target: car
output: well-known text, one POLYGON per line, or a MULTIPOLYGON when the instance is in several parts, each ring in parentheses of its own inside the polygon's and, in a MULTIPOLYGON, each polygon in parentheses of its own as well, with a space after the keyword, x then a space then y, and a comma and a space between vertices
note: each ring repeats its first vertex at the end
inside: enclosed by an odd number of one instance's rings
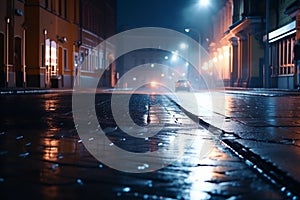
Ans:
POLYGON ((189 81, 187 80, 178 80, 175 84, 175 92, 180 91, 185 91, 190 92, 191 90, 191 85, 189 81))

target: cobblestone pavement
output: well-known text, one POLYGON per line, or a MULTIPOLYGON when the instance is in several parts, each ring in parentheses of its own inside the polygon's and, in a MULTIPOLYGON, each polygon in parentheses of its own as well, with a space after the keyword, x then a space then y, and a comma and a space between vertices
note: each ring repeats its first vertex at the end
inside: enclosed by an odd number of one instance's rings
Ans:
MULTIPOLYGON (((152 119, 149 123, 162 123, 154 120, 159 116, 165 124, 164 128, 160 131, 159 136, 152 138, 138 147, 144 151, 150 148, 161 148, 175 135, 191 134, 194 140, 189 147, 184 149, 185 153, 179 160, 159 170, 146 173, 128 173, 112 169, 95 159, 85 148, 74 127, 72 116, 70 93, 49 94, 17 95, 0 95, 2 106, 0 113, 0 119, 2 123, 0 127, 0 193, 1 199, 18 199, 22 198, 31 199, 286 199, 287 197, 276 184, 273 184, 252 167, 246 164, 244 160, 238 157, 219 140, 196 122, 192 121, 181 111, 179 107, 164 96, 153 96, 151 109, 148 116, 152 119), (203 149, 203 143, 210 144, 210 149, 203 149), (149 145, 149 141, 155 141, 153 145, 149 145)), ((108 104, 109 94, 102 94, 98 102, 105 102, 96 105, 101 126, 113 127, 115 124, 109 113, 108 104)), ((117 128, 107 136, 117 145, 129 150, 137 143, 126 136, 117 128)), ((149 100, 149 95, 137 95, 133 105, 134 109, 131 113, 137 123, 145 122, 142 114, 145 98, 149 100)))
POLYGON ((299 191, 300 173, 299 168, 300 162, 299 151, 299 141, 300 137, 299 132, 299 120, 300 97, 299 92, 294 91, 266 90, 244 90, 237 90, 214 91, 208 95, 208 93, 181 94, 185 100, 186 110, 196 111, 193 114, 199 117, 199 123, 213 131, 216 131, 221 141, 235 152, 239 156, 246 160, 253 168, 261 172, 273 182, 275 182, 290 198, 299 199, 300 194, 299 191), (205 99, 214 100, 214 106, 206 106, 205 99), (191 103, 192 96, 194 96, 195 101, 191 103), (197 110, 194 107, 200 106, 197 110))

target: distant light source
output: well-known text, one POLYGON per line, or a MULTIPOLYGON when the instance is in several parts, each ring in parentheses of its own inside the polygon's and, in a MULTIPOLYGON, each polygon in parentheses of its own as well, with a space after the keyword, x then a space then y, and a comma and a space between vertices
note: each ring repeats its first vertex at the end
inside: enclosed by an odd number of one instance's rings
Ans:
POLYGON ((206 7, 210 4, 210 0, 199 0, 199 5, 203 7, 206 7))
POLYGON ((183 29, 185 30, 185 32, 189 33, 190 31, 190 29, 188 28, 183 29))
POLYGON ((173 62, 177 61, 178 57, 178 51, 176 50, 177 51, 172 51, 172 55, 171 60, 173 62))
POLYGON ((173 54, 171 60, 173 62, 177 61, 178 57, 178 55, 177 54, 173 54))
POLYGON ((187 49, 187 44, 185 43, 181 43, 180 45, 180 49, 184 50, 187 49))
POLYGON ((58 36, 57 34, 57 40, 62 43, 63 43, 67 42, 67 38, 64 36, 58 36))
POLYGON ((214 57, 213 60, 213 62, 216 62, 214 63, 218 62, 218 58, 216 57, 214 57))
POLYGON ((159 84, 154 81, 151 81, 150 83, 150 87, 153 88, 157 87, 158 85, 159 84))

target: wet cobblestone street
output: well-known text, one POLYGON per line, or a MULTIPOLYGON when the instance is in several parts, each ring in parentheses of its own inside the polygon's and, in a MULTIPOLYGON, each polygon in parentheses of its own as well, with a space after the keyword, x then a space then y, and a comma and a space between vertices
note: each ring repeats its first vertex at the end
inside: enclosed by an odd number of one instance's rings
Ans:
MULTIPOLYGON (((184 149, 185 153, 180 159, 163 168, 156 171, 144 173, 126 173, 111 168, 95 159, 86 149, 77 133, 73 122, 70 93, 58 93, 60 94, 14 95, 0 96, 3 107, 0 117, 2 122, 0 129, 0 189, 1 199, 18 199, 22 198, 29 199, 287 199, 276 185, 272 184, 261 174, 256 171, 233 153, 216 138, 197 123, 188 118, 177 105, 164 96, 152 96, 150 115, 153 124, 161 122, 153 120, 158 117, 164 121, 165 125, 157 138, 154 137, 147 142, 139 144, 140 151, 149 150, 153 151, 167 143, 173 135, 189 134, 193 135, 193 142, 188 148, 184 149), (210 149, 203 149, 203 143, 209 144, 210 149), (154 142, 149 146, 150 141, 154 142)), ((137 143, 129 137, 124 136, 122 131, 117 128, 107 134, 109 138, 121 147, 131 150, 137 143)), ((138 114, 143 112, 145 101, 150 95, 137 95, 134 100, 132 115, 138 123, 145 122, 143 116, 138 114)), ((114 127, 115 123, 109 115, 109 111, 105 112, 106 104, 100 103, 95 106, 100 112, 98 116, 103 128, 114 127), (105 115, 105 120, 100 117, 105 115)), ((99 102, 109 102, 109 94, 101 94, 99 102)), ((145 163, 144 168, 152 163, 145 163)))

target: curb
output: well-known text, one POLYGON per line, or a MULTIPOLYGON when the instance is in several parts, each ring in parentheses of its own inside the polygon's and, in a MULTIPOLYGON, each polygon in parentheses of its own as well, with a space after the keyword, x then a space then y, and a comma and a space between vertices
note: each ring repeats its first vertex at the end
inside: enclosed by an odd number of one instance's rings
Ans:
POLYGON ((11 95, 34 94, 43 94, 54 93, 71 92, 74 90, 70 89, 10 89, 12 90, 7 89, 1 90, 0 88, 0 95, 11 95))
MULTIPOLYGON (((222 133, 219 139, 221 143, 230 149, 234 153, 239 157, 244 160, 247 165, 251 167, 257 171, 273 183, 280 187, 281 192, 283 192, 287 197, 291 199, 296 200, 300 198, 299 182, 294 179, 285 172, 281 170, 272 163, 268 161, 263 159, 260 155, 254 153, 248 148, 244 146, 238 142, 234 141, 236 139, 226 139, 222 138, 222 135, 227 135, 225 136, 231 135, 236 138, 238 138, 237 134, 229 132, 225 132, 225 131, 210 124, 204 121, 203 119, 199 118, 199 124, 205 128, 209 131, 211 131, 210 128, 217 131, 222 133)), ((187 112, 186 110, 183 111, 187 112)))
POLYGON ((267 161, 263 159, 257 154, 253 153, 249 148, 247 148, 239 143, 238 142, 227 139, 223 139, 220 141, 238 156, 243 159, 248 166, 250 166, 268 179, 274 184, 275 184, 280 187, 280 191, 284 193, 287 197, 294 200, 299 199, 300 194, 298 186, 300 184, 296 180, 291 177, 285 172, 281 170, 272 163, 267 161))
POLYGON ((224 89, 224 92, 230 94, 238 94, 245 95, 264 96, 269 97, 278 96, 298 96, 300 95, 300 91, 295 89, 289 89, 265 88, 232 88, 228 87, 224 89))

